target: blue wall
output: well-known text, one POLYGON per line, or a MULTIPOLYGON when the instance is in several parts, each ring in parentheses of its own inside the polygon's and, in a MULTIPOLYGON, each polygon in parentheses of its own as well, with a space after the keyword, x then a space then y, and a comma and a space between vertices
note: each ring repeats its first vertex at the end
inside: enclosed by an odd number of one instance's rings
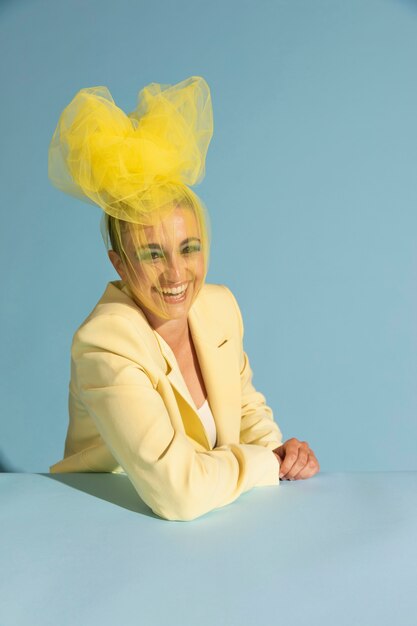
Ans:
POLYGON ((265 394, 286 439, 292 436, 308 441, 321 462, 322 471, 417 469, 416 452, 417 295, 417 2, 395 0, 299 0, 246 2, 241 0, 109 1, 18 0, 0 5, 1 100, 1 266, 2 270, 0 463, 8 470, 44 472, 62 456, 66 431, 70 344, 73 332, 98 300, 108 281, 117 277, 107 258, 99 230, 100 210, 65 195, 50 185, 47 175, 47 148, 60 113, 81 87, 107 85, 117 104, 127 112, 134 108, 138 91, 149 82, 175 83, 191 75, 203 75, 212 90, 215 130, 207 161, 206 179, 197 189, 211 213, 213 236, 209 282, 226 284, 236 293, 245 321, 245 348, 250 357, 256 387, 265 394))

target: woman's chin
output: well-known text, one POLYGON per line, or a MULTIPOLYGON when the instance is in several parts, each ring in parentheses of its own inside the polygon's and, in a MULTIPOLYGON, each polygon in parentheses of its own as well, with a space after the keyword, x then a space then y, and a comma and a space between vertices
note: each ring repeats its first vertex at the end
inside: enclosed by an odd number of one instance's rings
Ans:
POLYGON ((160 303, 159 308, 161 316, 171 319, 179 319, 187 316, 189 310, 191 306, 191 302, 188 297, 180 302, 171 302, 164 300, 160 303))
POLYGON ((192 294, 192 287, 189 286, 180 298, 165 296, 155 290, 152 295, 152 301, 145 303, 145 308, 154 315, 162 319, 179 319, 188 316, 188 311, 191 305, 190 297, 192 294))

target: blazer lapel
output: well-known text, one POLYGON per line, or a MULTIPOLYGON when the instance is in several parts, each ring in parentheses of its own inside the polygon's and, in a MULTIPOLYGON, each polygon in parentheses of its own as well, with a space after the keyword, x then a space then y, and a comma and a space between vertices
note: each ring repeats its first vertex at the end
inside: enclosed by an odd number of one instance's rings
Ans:
POLYGON ((195 306, 190 309, 188 318, 190 329, 206 388, 210 407, 216 424, 217 436, 216 447, 239 440, 241 401, 240 376, 233 336, 223 331, 219 331, 219 326, 215 325, 206 313, 203 302, 199 306, 195 306))
POLYGON ((171 384, 189 405, 192 409, 195 406, 192 398, 186 385, 180 370, 175 356, 171 348, 159 333, 154 330, 154 333, 159 344, 160 349, 169 366, 166 374, 171 384))
MULTIPOLYGON (((201 292, 190 309, 188 316, 188 322, 207 392, 209 404, 216 424, 217 438, 216 447, 239 440, 241 404, 240 373, 237 363, 236 349, 233 336, 221 330, 221 319, 218 324, 208 312, 209 308, 201 292)), ((173 352, 169 345, 154 329, 153 334, 159 345, 160 350, 168 365, 166 375, 176 395, 184 425, 187 434, 207 449, 212 449, 205 429, 198 415, 195 404, 186 385, 173 352)), ((141 310, 141 315, 145 318, 141 310)))
POLYGON ((158 342, 161 352, 165 359, 168 368, 166 372, 166 375, 174 392, 186 433, 206 449, 212 449, 205 429, 197 413, 195 404, 186 385, 175 356, 172 350, 165 340, 154 330, 153 332, 158 342))

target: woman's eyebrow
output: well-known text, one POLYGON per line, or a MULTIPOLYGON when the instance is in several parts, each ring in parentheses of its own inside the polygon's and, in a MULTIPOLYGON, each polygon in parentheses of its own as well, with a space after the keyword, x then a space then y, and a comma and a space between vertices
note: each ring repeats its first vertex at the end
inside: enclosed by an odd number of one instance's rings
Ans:
MULTIPOLYGON (((180 244, 180 246, 184 246, 183 245, 191 242, 192 241, 196 241, 200 243, 202 243, 200 239, 196 237, 191 237, 184 239, 180 244)), ((161 248, 160 244, 154 243, 150 243, 144 246, 141 246, 137 249, 143 249, 156 248, 160 249, 161 248)))

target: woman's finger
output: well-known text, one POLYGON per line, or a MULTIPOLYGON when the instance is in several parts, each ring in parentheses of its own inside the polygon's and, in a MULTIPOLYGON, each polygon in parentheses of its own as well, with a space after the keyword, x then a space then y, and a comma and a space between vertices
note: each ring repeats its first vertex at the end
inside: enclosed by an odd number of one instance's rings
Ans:
POLYGON ((308 452, 309 448, 307 442, 301 442, 294 438, 286 442, 285 451, 285 456, 281 464, 280 475, 282 478, 291 479, 303 469, 308 461, 308 452))
POLYGON ((283 446, 282 458, 281 462, 280 471, 280 477, 285 477, 287 473, 292 467, 298 457, 298 440, 292 438, 286 442, 283 446))
POLYGON ((305 479, 310 478, 318 472, 320 468, 318 461, 313 452, 310 448, 309 452, 309 456, 308 461, 304 468, 294 477, 294 480, 305 479))
POLYGON ((309 452, 309 447, 307 442, 300 442, 298 449, 298 455, 296 460, 290 469, 286 472, 286 478, 290 480, 294 480, 298 473, 304 469, 308 462, 309 457, 308 450, 309 452))

